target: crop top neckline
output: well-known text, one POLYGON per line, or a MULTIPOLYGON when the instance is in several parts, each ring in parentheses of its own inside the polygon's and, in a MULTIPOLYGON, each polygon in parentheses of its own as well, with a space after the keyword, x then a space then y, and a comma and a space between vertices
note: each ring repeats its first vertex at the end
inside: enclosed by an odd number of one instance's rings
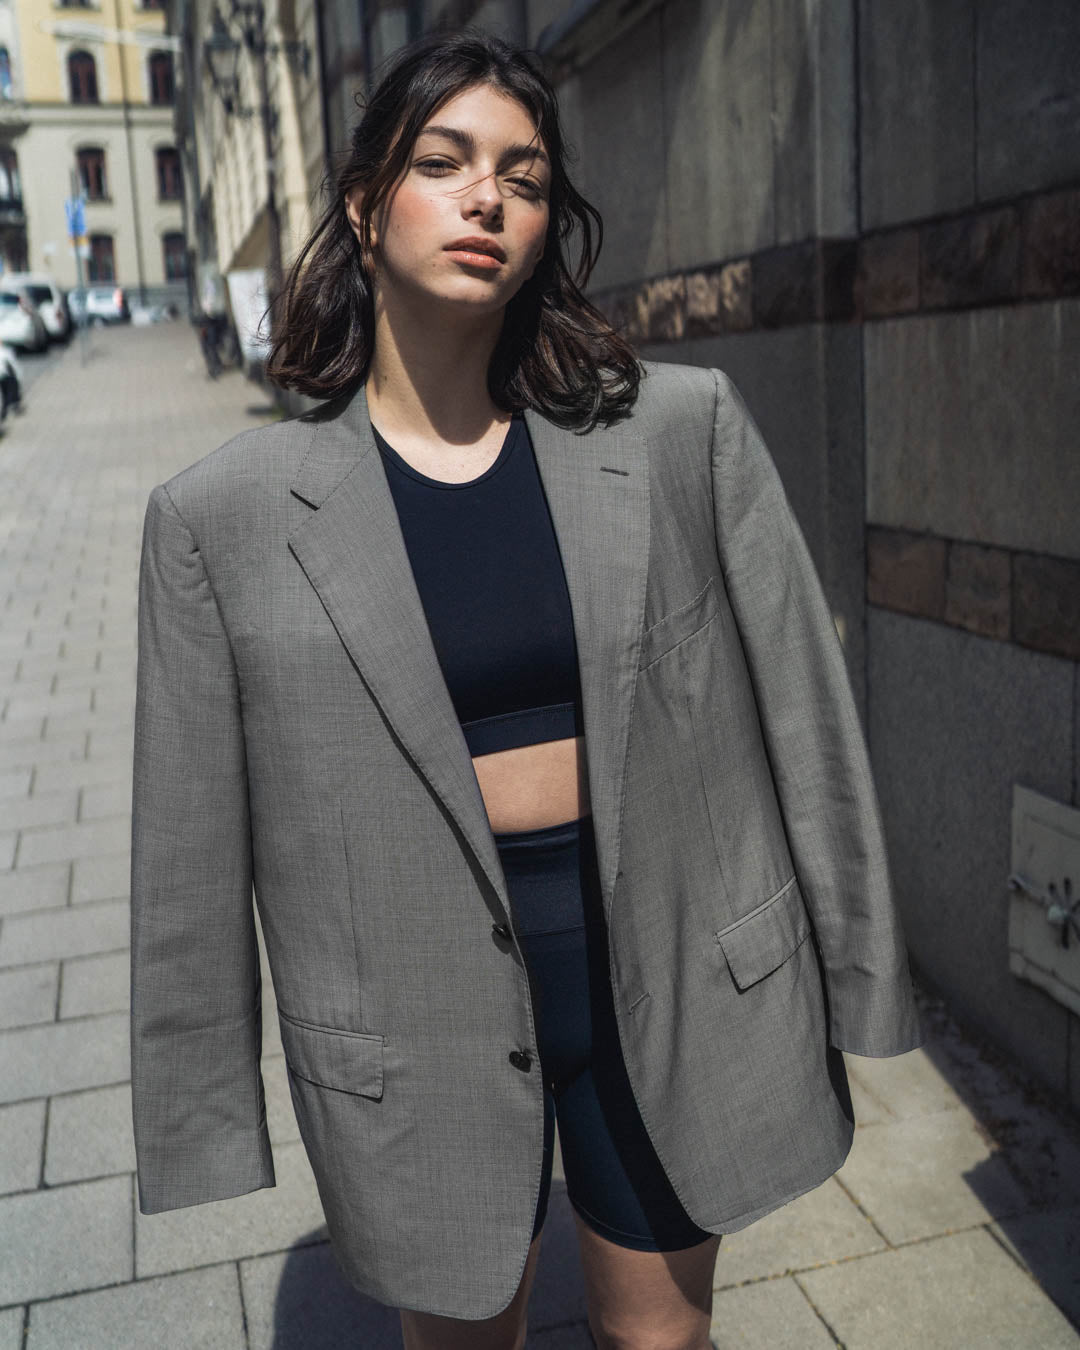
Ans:
POLYGON ((454 491, 472 488, 489 480, 502 469, 512 454, 524 423, 521 413, 515 413, 509 423, 499 452, 492 464, 480 476, 461 482, 446 481, 427 476, 413 467, 396 451, 392 448, 372 422, 372 430, 380 453, 398 470, 419 483, 431 488, 454 491))

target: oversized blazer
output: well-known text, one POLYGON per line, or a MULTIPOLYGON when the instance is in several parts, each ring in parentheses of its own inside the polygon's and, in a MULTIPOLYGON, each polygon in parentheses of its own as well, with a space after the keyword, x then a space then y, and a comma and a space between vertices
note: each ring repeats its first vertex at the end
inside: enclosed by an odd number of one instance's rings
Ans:
MULTIPOLYGON (((260 988, 252 887, 265 936, 294 1108, 340 1264, 360 1291, 393 1305, 462 1318, 492 1317, 510 1301, 523 1272, 541 1177, 544 1093, 528 977, 516 939, 499 933, 515 920, 471 761, 433 650, 361 390, 296 419, 245 432, 151 492, 141 562, 132 852, 132 1077, 140 1204, 144 1214, 228 1197, 275 1184, 260 1072, 260 988)), ((732 383, 719 371, 649 364, 632 417, 581 436, 525 413, 568 578, 579 654, 589 778, 619 1034, 632 1088, 654 1148, 691 1219, 714 1234, 735 1231, 827 1179, 847 1156, 854 1125, 840 1051, 881 1057, 912 1049, 920 1040, 868 759, 834 623, 771 458, 732 383)))

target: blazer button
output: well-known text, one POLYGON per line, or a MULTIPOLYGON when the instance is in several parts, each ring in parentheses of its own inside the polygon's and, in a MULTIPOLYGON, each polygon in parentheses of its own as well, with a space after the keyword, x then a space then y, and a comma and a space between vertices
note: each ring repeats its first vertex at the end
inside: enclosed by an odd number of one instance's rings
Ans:
POLYGON ((509 1053, 509 1061, 514 1067, 527 1072, 531 1066, 531 1057, 527 1052, 515 1050, 509 1053))
POLYGON ((492 930, 495 935, 507 941, 511 940, 512 934, 510 927, 505 923, 492 924, 492 930))

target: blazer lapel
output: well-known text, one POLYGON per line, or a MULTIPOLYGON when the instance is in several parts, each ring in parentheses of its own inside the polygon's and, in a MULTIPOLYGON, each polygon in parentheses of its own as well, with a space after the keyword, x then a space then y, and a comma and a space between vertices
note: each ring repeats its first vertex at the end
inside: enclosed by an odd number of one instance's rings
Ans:
MULTIPOLYGON (((433 648, 381 460, 372 436, 363 387, 349 399, 310 414, 312 441, 290 490, 316 510, 290 534, 289 544, 366 683, 406 751, 456 821, 509 914, 504 878, 466 745, 433 648)), ((590 790, 604 893, 609 904, 618 861, 620 813, 632 702, 640 646, 649 542, 648 471, 645 442, 631 422, 577 436, 529 410, 525 415, 558 539, 572 604, 580 667, 590 790)))
POLYGON ((610 906, 618 863, 622 800, 631 713, 641 639, 649 547, 649 500, 647 446, 631 420, 581 436, 558 427, 529 409, 525 414, 560 547, 573 610, 580 669, 591 800, 605 903, 610 906))

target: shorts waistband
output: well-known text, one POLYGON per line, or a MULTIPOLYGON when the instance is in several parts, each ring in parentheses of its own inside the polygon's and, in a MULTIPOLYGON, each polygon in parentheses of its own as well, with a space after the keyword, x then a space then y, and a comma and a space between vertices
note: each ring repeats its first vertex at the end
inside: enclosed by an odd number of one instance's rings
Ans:
POLYGON ((550 826, 526 831, 493 833, 493 838, 500 855, 522 853, 531 851, 573 849, 593 839, 593 824, 591 814, 575 819, 550 826))

